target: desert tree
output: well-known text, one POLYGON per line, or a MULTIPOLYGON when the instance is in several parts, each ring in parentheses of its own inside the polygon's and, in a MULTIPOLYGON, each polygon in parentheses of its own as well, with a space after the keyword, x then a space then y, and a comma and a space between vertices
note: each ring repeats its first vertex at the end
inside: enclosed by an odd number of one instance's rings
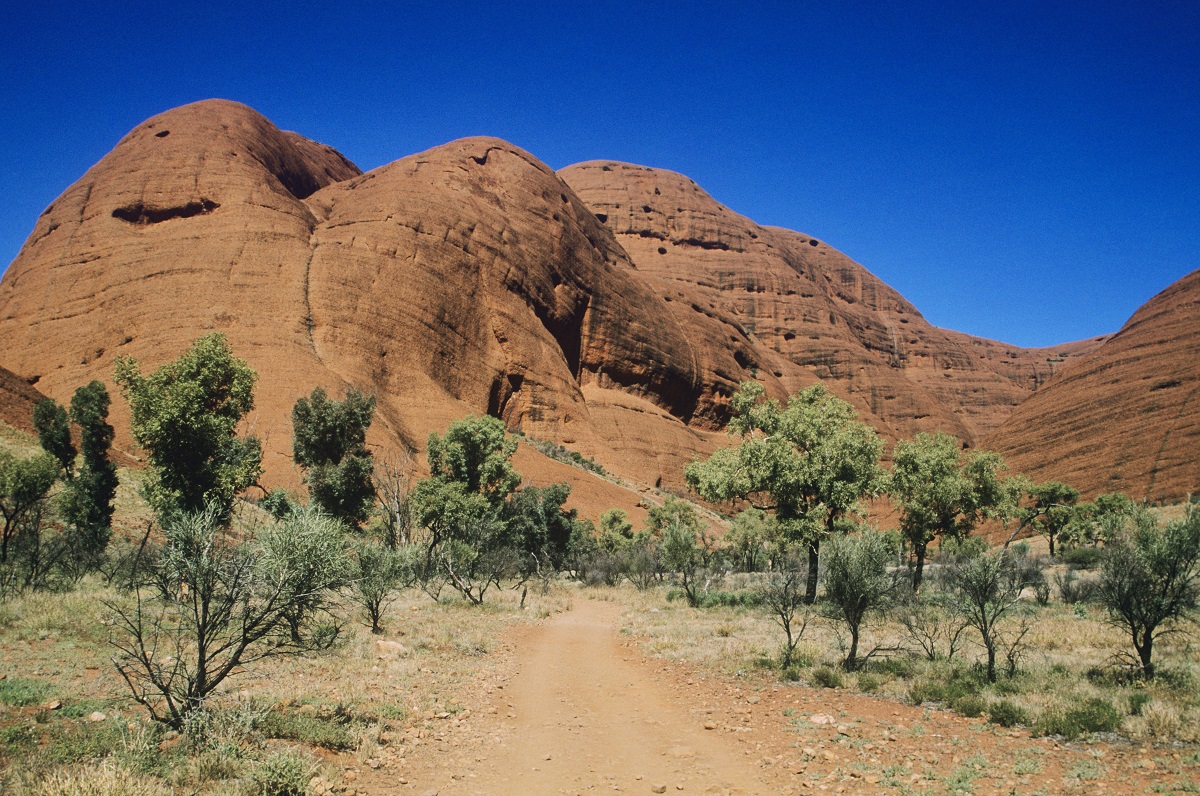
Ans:
POLYGON ((784 631, 785 639, 780 658, 781 668, 785 670, 792 665, 797 647, 808 625, 811 615, 805 592, 807 580, 806 558, 785 551, 777 557, 776 566, 757 588, 757 593, 772 619, 784 631))
POLYGON ((294 460, 305 472, 304 478, 312 500, 321 510, 350 527, 357 527, 366 520, 375 497, 373 479, 375 467, 372 455, 365 447, 366 433, 374 416, 375 398, 354 389, 347 390, 343 401, 332 400, 319 386, 309 396, 297 400, 292 410, 294 460))
POLYGON ((1049 546, 1049 554, 1052 559, 1055 555, 1056 545, 1060 536, 1072 521, 1080 494, 1077 489, 1059 481, 1049 481, 1030 486, 1027 490, 1029 500, 1028 504, 1017 509, 1016 514, 1019 520, 1018 532, 1027 526, 1048 539, 1049 546))
POLYGON ((76 475, 68 484, 63 495, 63 516, 76 532, 74 543, 76 556, 88 567, 95 566, 103 555, 110 539, 114 500, 118 483, 117 466, 108 458, 115 432, 108 420, 110 398, 105 385, 97 380, 75 390, 70 405, 70 418, 80 429, 82 462, 76 475))
POLYGON ((856 534, 831 538, 826 558, 825 593, 831 613, 845 624, 850 634, 850 645, 842 667, 849 671, 855 670, 859 664, 858 651, 862 626, 869 615, 879 612, 887 606, 897 586, 897 579, 889 571, 892 554, 887 538, 879 532, 865 529, 856 534))
POLYGON ((893 465, 887 490, 901 512, 901 531, 916 560, 912 583, 914 592, 920 590, 928 545, 935 539, 961 539, 967 536, 985 519, 1004 517, 1014 511, 1022 483, 1018 478, 1007 482, 1001 477, 1007 468, 999 454, 985 451, 963 452, 961 443, 956 437, 941 432, 931 435, 921 432, 912 440, 899 442, 893 454, 893 465))
POLYGON ((728 531, 723 538, 726 551, 735 567, 744 572, 756 572, 762 570, 767 562, 777 558, 774 554, 778 545, 778 529, 774 517, 759 509, 749 508, 735 515, 728 531))
POLYGON ((67 411, 52 398, 47 398, 34 405, 33 422, 40 446, 60 463, 64 475, 68 478, 73 477, 77 452, 71 437, 70 426, 67 411))
MULTIPOLYGON (((996 665, 997 653, 1004 641, 1001 636, 1002 629, 1008 619, 1021 612, 1021 595, 1024 588, 1032 583, 1031 568, 1024 566, 1020 556, 1010 550, 1001 550, 960 557, 947 564, 946 580, 952 594, 952 605, 968 626, 977 631, 987 656, 986 673, 989 682, 996 682, 996 665)), ((1021 642, 1028 629, 1028 624, 1021 624, 1004 644, 1008 659, 1010 676, 1015 672, 1021 642)))
POLYGON ((345 583, 347 568, 340 524, 316 511, 300 510, 283 522, 266 527, 246 540, 239 540, 224 522, 225 508, 218 503, 198 512, 176 511, 164 521, 165 542, 158 560, 154 588, 138 585, 129 600, 108 603, 113 619, 114 664, 134 696, 155 719, 179 730, 229 676, 264 658, 306 651, 325 643, 319 627, 321 598, 345 583))
POLYGON ((382 516, 383 533, 386 544, 394 548, 413 542, 413 526, 412 507, 409 499, 415 482, 416 465, 411 452, 405 449, 394 455, 375 459, 373 478, 374 491, 382 516))
POLYGON ((776 399, 766 400, 763 385, 745 381, 733 398, 729 433, 741 440, 736 446, 716 451, 707 461, 690 463, 685 473, 688 486, 706 500, 721 502, 748 499, 755 508, 773 512, 783 538, 806 545, 809 557, 805 597, 812 603, 816 596, 821 539, 831 536, 839 522, 856 509, 860 500, 878 494, 884 480, 878 462, 883 445, 873 429, 858 420, 852 407, 818 383, 791 397, 784 408, 776 399))
POLYGON ((700 522, 694 509, 681 501, 670 499, 664 505, 650 509, 649 525, 658 542, 658 549, 662 566, 677 577, 689 605, 695 607, 700 603, 699 579, 705 568, 706 560, 705 549, 698 541, 700 522))
POLYGON ((384 631, 382 622, 388 607, 395 598, 398 590, 405 582, 409 573, 408 561, 399 548, 367 540, 363 540, 356 544, 351 575, 351 598, 362 608, 372 633, 379 634, 384 631))
POLYGON ((138 361, 123 356, 116 361, 116 380, 131 409, 131 428, 136 441, 149 452, 150 471, 143 487, 149 503, 161 520, 176 512, 195 514, 215 508, 223 521, 227 521, 237 494, 254 484, 261 471, 261 445, 255 437, 237 437, 237 427, 253 406, 253 387, 257 376, 245 361, 234 357, 225 336, 214 332, 199 339, 180 357, 146 376, 141 373, 138 361))
POLYGON ((1156 671, 1153 655, 1155 641, 1167 634, 1181 630, 1185 621, 1193 616, 1200 594, 1200 511, 1190 506, 1186 517, 1162 527, 1156 523, 1144 523, 1134 530, 1122 532, 1109 539, 1104 549, 1097 595, 1107 610, 1110 622, 1125 632, 1131 640, 1143 675, 1148 679, 1154 679, 1156 671))
POLYGON ((433 579, 443 579, 473 603, 480 604, 490 586, 517 572, 520 557, 512 548, 507 526, 502 515, 504 504, 520 483, 520 475, 510 464, 518 442, 506 434, 503 423, 496 418, 472 416, 450 424, 444 436, 431 434, 428 445, 429 477, 416 483, 410 496, 414 519, 428 531, 421 577, 427 583, 433 579))
POLYGON ((61 461, 49 453, 42 453, 26 458, 18 457, 6 451, 0 450, 0 515, 3 519, 3 530, 0 539, 0 564, 8 564, 14 543, 23 530, 27 530, 27 523, 34 522, 40 527, 43 503, 61 473, 61 461))

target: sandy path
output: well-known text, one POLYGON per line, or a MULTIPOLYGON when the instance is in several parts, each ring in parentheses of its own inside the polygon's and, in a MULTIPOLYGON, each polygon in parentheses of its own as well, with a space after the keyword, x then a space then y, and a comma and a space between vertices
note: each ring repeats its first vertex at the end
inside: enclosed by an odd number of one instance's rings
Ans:
POLYGON ((1068 744, 940 711, 845 692, 783 684, 768 676, 734 681, 675 662, 644 657, 636 640, 619 634, 622 604, 576 599, 572 609, 535 625, 517 627, 482 663, 477 679, 454 688, 453 706, 413 717, 406 731, 391 734, 373 766, 347 765, 347 793, 464 796, 469 794, 708 793, 754 794, 843 793, 1105 794, 1194 792, 1200 771, 1200 755, 1193 750, 1122 743, 1068 744))
POLYGON ((572 609, 522 633, 508 677, 490 686, 492 702, 485 715, 433 735, 405 761, 403 781, 382 771, 368 773, 360 787, 372 794, 405 788, 417 793, 460 794, 579 794, 599 791, 746 794, 776 792, 730 736, 706 729, 704 714, 682 704, 654 680, 653 671, 619 642, 620 604, 579 600, 572 609))

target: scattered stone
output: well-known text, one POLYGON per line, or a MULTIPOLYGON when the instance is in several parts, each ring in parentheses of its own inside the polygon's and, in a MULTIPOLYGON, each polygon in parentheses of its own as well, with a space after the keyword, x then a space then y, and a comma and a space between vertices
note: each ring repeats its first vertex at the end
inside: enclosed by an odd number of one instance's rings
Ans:
POLYGON ((658 794, 662 794, 666 792, 666 784, 651 784, 651 792, 658 794))
POLYGON ((103 712, 95 711, 89 714, 88 719, 91 722, 101 722, 106 720, 107 716, 103 712))
POLYGON ((61 709, 62 705, 61 701, 57 700, 52 700, 43 704, 43 708, 47 710, 57 710, 61 709))
POLYGON ((717 728, 717 724, 712 721, 706 721, 703 726, 705 730, 714 730, 717 728))

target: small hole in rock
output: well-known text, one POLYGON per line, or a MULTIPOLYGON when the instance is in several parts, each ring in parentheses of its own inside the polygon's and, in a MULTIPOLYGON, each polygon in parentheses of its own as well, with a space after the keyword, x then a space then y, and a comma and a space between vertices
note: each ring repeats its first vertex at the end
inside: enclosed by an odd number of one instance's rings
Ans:
POLYGON ((665 255, 667 251, 665 247, 658 247, 657 252, 661 255, 665 255))
POLYGON ((155 138, 165 138, 170 134, 170 130, 164 130, 155 134, 155 138))

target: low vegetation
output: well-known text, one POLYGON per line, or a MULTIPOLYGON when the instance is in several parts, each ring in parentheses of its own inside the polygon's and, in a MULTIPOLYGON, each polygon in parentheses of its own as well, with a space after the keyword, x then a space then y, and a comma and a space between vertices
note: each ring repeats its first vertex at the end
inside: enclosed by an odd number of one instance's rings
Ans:
POLYGON ((617 508, 592 522, 568 507, 568 484, 526 485, 511 463, 517 441, 495 417, 465 417, 427 440, 428 477, 418 479, 410 451, 376 457, 365 445, 375 399, 350 390, 340 401, 317 389, 295 405, 293 451, 308 493, 265 492, 255 504, 245 493, 261 474, 261 445, 239 431, 253 403, 254 374, 218 334, 146 376, 134 360, 119 360, 115 377, 131 407, 133 435, 148 452, 149 472, 136 477, 109 464, 108 393, 98 382, 79 389, 68 411, 49 401, 37 409, 38 446, 0 446, 0 638, 22 674, 0 678, 0 786, 34 793, 301 792, 338 776, 315 750, 370 757, 391 733, 454 710, 454 696, 506 623, 562 609, 575 589, 626 603, 629 628, 655 653, 718 668, 731 678, 774 677, 824 688, 853 689, 1069 739, 1114 733, 1156 741, 1200 743, 1200 701, 1191 632, 1200 595, 1200 512, 1190 505, 1170 521, 1120 495, 1085 502, 1067 485, 1012 476, 994 453, 965 452, 953 436, 924 434, 896 446, 890 473, 879 465, 883 442, 819 384, 780 404, 749 383, 733 399, 735 445, 687 468, 688 485, 735 516, 722 536, 687 499, 667 497, 638 528, 617 508), (866 524, 860 502, 887 492, 900 510, 899 527, 884 532, 866 524), (1010 523, 1010 543, 991 551, 973 532, 986 520, 1010 523), (136 512, 138 531, 113 534, 113 512, 136 512), (1013 540, 1022 532, 1047 539, 1049 557, 1013 540), (70 421, 80 427, 80 451, 72 443, 70 421))

